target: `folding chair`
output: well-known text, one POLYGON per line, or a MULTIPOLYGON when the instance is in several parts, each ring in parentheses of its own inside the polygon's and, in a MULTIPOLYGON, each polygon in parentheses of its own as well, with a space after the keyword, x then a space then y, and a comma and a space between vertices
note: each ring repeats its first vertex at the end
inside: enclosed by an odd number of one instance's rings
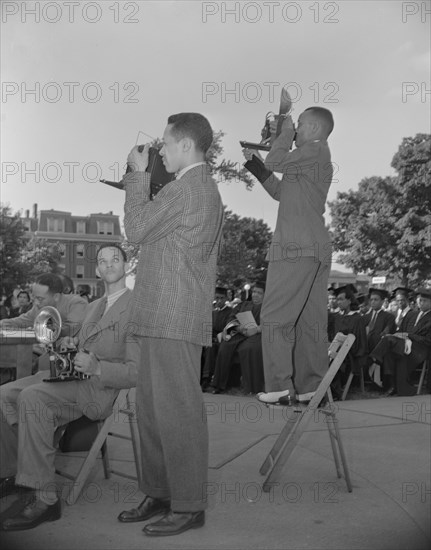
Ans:
POLYGON ((427 359, 425 359, 421 367, 420 375, 418 385, 417 391, 417 395, 421 395, 422 389, 425 379, 427 372, 429 377, 429 366, 431 362, 431 353, 430 353, 427 359))
POLYGON ((341 479, 340 457, 348 491, 353 492, 345 454, 343 447, 330 386, 334 378, 345 358, 355 339, 354 334, 344 335, 338 332, 329 348, 330 365, 328 370, 308 405, 299 406, 294 410, 298 415, 295 421, 288 420, 260 469, 260 473, 267 476, 263 485, 264 491, 269 492, 275 480, 278 479, 285 464, 310 420, 317 413, 322 413, 327 419, 327 425, 337 474, 341 479))
POLYGON ((84 486, 89 475, 96 463, 99 453, 101 453, 105 479, 109 479, 111 474, 114 474, 131 479, 136 479, 140 485, 142 479, 141 470, 141 463, 139 449, 139 442, 135 414, 130 397, 131 390, 121 390, 114 403, 111 415, 105 419, 100 421, 95 421, 98 425, 98 432, 76 476, 74 476, 64 471, 56 470, 57 474, 73 481, 67 489, 65 500, 67 504, 71 505, 75 503, 84 486), (110 468, 107 447, 107 439, 108 435, 132 441, 132 444, 136 470, 136 476, 110 468), (130 437, 112 431, 115 419, 119 412, 126 415, 130 430, 130 437))
POLYGON ((353 373, 352 371, 350 372, 346 383, 342 393, 341 400, 344 401, 350 388, 350 386, 354 376, 357 375, 360 377, 360 384, 361 392, 364 393, 365 391, 364 372, 362 368, 361 368, 359 373, 353 373))

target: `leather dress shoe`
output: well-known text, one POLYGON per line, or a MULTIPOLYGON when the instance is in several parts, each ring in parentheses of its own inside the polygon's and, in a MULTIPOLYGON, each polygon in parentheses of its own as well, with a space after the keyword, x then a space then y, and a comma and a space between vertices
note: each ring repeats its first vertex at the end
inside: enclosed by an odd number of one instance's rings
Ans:
POLYGON ((182 533, 190 529, 202 527, 205 523, 205 512, 203 511, 188 513, 176 513, 169 511, 166 515, 156 522, 145 526, 143 530, 144 533, 149 536, 170 536, 182 533))
POLYGON ((48 521, 54 521, 61 518, 61 501, 58 499, 54 504, 49 505, 39 500, 34 497, 22 510, 18 511, 16 515, 10 516, 3 521, 1 526, 2 530, 7 531, 28 530, 48 521))
POLYGON ((145 521, 160 513, 165 513, 169 511, 170 507, 170 501, 158 499, 148 496, 146 496, 139 506, 128 511, 124 511, 119 514, 118 519, 120 522, 127 523, 145 521))
POLYGON ((12 494, 23 493, 33 490, 27 487, 21 486, 15 484, 15 476, 11 476, 9 477, 5 477, 0 480, 0 498, 3 498, 12 494))

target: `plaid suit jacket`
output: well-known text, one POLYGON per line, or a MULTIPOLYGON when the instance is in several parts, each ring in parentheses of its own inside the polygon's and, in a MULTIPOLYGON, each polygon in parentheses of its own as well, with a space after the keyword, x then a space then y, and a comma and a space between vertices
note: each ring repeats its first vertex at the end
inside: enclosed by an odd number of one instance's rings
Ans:
POLYGON ((182 340, 205 346, 211 345, 212 303, 216 279, 216 265, 223 220, 223 207, 216 183, 211 177, 207 166, 201 165, 188 170, 180 179, 167 184, 150 202, 150 175, 144 172, 132 172, 125 176, 126 195, 124 224, 127 237, 130 243, 140 243, 140 253, 134 290, 131 317, 134 333, 142 336, 182 340))

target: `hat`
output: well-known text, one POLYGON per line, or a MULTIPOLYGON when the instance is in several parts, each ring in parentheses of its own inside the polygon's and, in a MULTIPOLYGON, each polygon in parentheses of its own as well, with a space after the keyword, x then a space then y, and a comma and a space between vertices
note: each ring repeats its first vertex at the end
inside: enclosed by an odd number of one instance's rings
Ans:
POLYGON ((331 286, 329 286, 327 290, 328 292, 332 292, 335 293, 335 288, 332 284, 331 286))
POLYGON ((335 289, 334 289, 336 297, 337 296, 341 293, 345 292, 353 294, 355 294, 358 292, 356 288, 353 284, 349 284, 342 286, 335 289))
POLYGON ((255 281, 253 285, 255 287, 262 289, 264 292, 266 288, 266 287, 265 283, 261 281, 255 281))
POLYGON ((223 287, 219 286, 217 286, 215 290, 216 293, 221 294, 224 296, 227 296, 227 289, 223 287))
POLYGON ((415 293, 416 296, 422 296, 431 299, 431 288, 419 287, 415 293))
POLYGON ((389 298, 389 293, 388 291, 384 289, 374 288, 370 288, 369 291, 368 295, 371 296, 371 294, 375 294, 379 295, 382 300, 386 299, 384 298, 389 298))
POLYGON ((404 287, 398 287, 392 291, 392 295, 390 296, 394 297, 398 294, 401 294, 408 298, 412 291, 411 289, 404 287))

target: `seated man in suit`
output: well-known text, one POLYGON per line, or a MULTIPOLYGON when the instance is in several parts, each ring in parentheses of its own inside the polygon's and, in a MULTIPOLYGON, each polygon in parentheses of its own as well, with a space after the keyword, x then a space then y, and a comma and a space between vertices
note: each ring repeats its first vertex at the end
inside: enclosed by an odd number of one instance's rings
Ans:
POLYGON ((228 320, 228 324, 236 319, 236 314, 249 311, 251 312, 258 326, 254 328, 244 326, 240 324, 236 326, 233 336, 227 333, 226 327, 223 331, 216 362, 214 376, 212 381, 213 393, 220 393, 226 390, 229 378, 236 353, 238 355, 245 393, 257 393, 263 390, 264 382, 260 319, 260 313, 265 290, 264 283, 255 283, 252 292, 252 300, 242 302, 238 307, 234 308, 228 320))
MULTIPOLYGON (((32 287, 33 306, 30 310, 12 319, 4 319, 0 321, 0 329, 20 329, 33 328, 35 319, 43 307, 51 306, 56 308, 60 315, 62 322, 61 337, 71 336, 75 336, 79 331, 87 310, 88 303, 80 297, 75 295, 68 295, 63 293, 63 284, 61 279, 58 275, 51 273, 43 273, 37 277, 32 287)), ((33 345, 33 372, 37 371, 38 367, 47 357, 41 358, 44 353, 43 348, 38 344, 33 345)), ((58 341, 58 346, 61 342, 62 341, 58 341)))
POLYGON ((23 502, 21 509, 11 509, 2 522, 1 528, 8 531, 30 529, 46 521, 58 520, 61 516, 61 506, 55 486, 55 458, 54 433, 57 428, 85 415, 91 420, 103 419, 111 414, 114 401, 120 389, 134 387, 137 379, 136 365, 137 347, 130 334, 129 316, 131 293, 125 286, 126 270, 126 254, 118 244, 102 244, 96 255, 97 273, 105 283, 106 295, 88 306, 88 311, 76 340, 71 337, 63 341, 63 345, 71 346, 76 343, 78 352, 74 358, 75 370, 89 376, 85 379, 65 382, 49 383, 43 380, 50 376, 50 372, 46 371, 0 386, 1 433, 0 448, 0 496, 4 497, 15 492, 22 492, 24 487, 35 492, 29 502, 23 502))
POLYGON ((221 334, 228 321, 231 314, 232 310, 227 304, 227 289, 222 287, 216 287, 214 303, 214 308, 212 314, 212 347, 204 347, 203 350, 202 362, 201 385, 203 390, 207 389, 214 374, 216 358, 221 339, 217 336, 221 334))
POLYGON ((37 277, 32 287, 32 291, 33 305, 31 309, 15 318, 9 319, 2 319, 0 322, 0 329, 6 329, 33 328, 35 320, 41 308, 48 306, 56 307, 62 319, 62 327, 61 336, 73 336, 78 333, 85 315, 88 303, 80 297, 75 295, 69 295, 63 294, 63 285, 61 279, 58 275, 51 273, 43 273, 37 277))
MULTIPOLYGON (((365 317, 367 328, 367 332, 368 348, 371 353, 384 335, 395 333, 395 319, 393 315, 383 309, 384 300, 389 296, 389 292, 383 289, 369 288, 369 299, 371 310, 365 317)), ((369 370, 369 374, 374 383, 380 388, 383 388, 379 364, 371 363, 369 370)))
POLYGON ((364 318, 357 309, 357 303, 354 291, 355 287, 351 284, 336 289, 337 303, 340 310, 334 317, 334 323, 333 331, 334 335, 340 332, 344 334, 354 334, 356 338, 344 363, 337 374, 332 385, 334 397, 338 397, 345 380, 348 371, 357 374, 365 367, 367 360, 368 345, 364 318))
POLYGON ((371 353, 373 360, 381 364, 391 366, 390 372, 396 373, 392 378, 393 386, 388 390, 387 395, 396 393, 400 396, 412 396, 417 392, 412 384, 410 378, 413 371, 428 357, 431 350, 431 288, 422 288, 417 291, 417 303, 419 307, 419 311, 415 313, 414 320, 409 331, 404 332, 398 331, 391 335, 385 335, 371 353))
POLYGON ((398 310, 395 321, 396 325, 396 331, 403 332, 408 332, 412 327, 412 325, 416 316, 414 310, 410 307, 409 298, 412 292, 410 289, 403 287, 397 287, 393 292, 393 296, 394 296, 398 306, 398 310))

